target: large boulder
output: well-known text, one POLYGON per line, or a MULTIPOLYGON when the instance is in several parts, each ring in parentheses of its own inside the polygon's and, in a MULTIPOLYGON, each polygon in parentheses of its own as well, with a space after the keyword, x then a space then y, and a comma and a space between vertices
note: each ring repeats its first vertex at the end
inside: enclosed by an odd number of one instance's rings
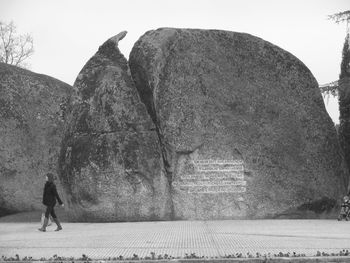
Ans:
POLYGON ((0 216, 7 213, 33 210, 42 208, 42 193, 45 180, 45 174, 49 172, 56 173, 61 140, 63 136, 63 128, 65 107, 74 88, 67 84, 48 76, 34 73, 24 69, 2 63, 0 63, 0 216))
POLYGON ((163 154, 166 171, 171 184, 171 193, 174 209, 174 219, 208 219, 290 217, 327 217, 334 213, 340 198, 346 191, 348 176, 339 146, 334 125, 327 113, 316 80, 306 66, 293 55, 270 43, 248 34, 225 31, 163 28, 145 33, 133 47, 129 61, 131 72, 142 100, 155 123, 163 154))
POLYGON ((78 221, 122 221, 165 220, 171 218, 172 205, 169 193, 169 181, 164 171, 162 157, 155 128, 148 114, 145 106, 140 99, 130 73, 127 61, 118 48, 118 41, 125 37, 125 31, 106 41, 99 49, 97 53, 88 61, 79 74, 74 85, 76 91, 65 128, 66 133, 62 143, 61 153, 59 162, 60 168, 60 178, 67 195, 70 219, 78 221))

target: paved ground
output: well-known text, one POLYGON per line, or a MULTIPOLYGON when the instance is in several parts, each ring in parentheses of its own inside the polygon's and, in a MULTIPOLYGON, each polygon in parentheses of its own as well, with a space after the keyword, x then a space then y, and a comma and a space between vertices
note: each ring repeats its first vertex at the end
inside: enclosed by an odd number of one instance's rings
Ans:
POLYGON ((6 222, 0 222, 0 254, 9 257, 18 254, 22 257, 29 256, 36 258, 44 257, 48 258, 54 255, 69 257, 81 257, 82 253, 94 259, 123 256, 124 257, 132 257, 134 253, 141 257, 150 256, 151 251, 157 254, 166 254, 176 257, 183 257, 187 254, 195 253, 199 256, 216 257, 239 253, 270 253, 289 252, 314 256, 318 251, 330 253, 337 253, 341 250, 346 249, 350 250, 350 222, 331 220, 231 220, 227 221, 183 221, 161 222, 113 223, 63 223, 64 231, 54 232, 55 226, 48 227, 48 232, 44 233, 37 231, 39 224, 31 222, 27 223, 23 222, 12 223, 6 222))

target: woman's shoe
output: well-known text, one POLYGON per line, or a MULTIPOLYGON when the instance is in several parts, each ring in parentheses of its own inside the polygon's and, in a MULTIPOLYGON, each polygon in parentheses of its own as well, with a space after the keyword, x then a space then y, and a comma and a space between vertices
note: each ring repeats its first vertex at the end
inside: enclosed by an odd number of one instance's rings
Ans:
POLYGON ((63 229, 58 219, 59 218, 53 218, 54 222, 56 223, 57 227, 55 231, 59 231, 63 229))
POLYGON ((48 224, 48 218, 45 217, 44 222, 41 228, 37 229, 42 232, 46 232, 46 228, 48 224))

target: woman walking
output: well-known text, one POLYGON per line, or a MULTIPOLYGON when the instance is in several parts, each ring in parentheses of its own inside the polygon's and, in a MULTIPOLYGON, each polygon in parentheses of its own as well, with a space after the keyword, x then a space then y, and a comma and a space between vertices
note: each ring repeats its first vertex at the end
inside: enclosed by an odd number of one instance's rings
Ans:
POLYGON ((54 231, 59 231, 63 229, 56 215, 54 209, 55 204, 56 206, 56 199, 58 200, 59 204, 63 207, 64 205, 59 196, 57 192, 56 186, 54 183, 55 176, 51 173, 47 173, 46 177, 46 181, 43 194, 43 203, 46 207, 45 217, 44 222, 41 228, 37 229, 40 231, 45 232, 48 224, 50 214, 57 226, 57 229, 54 231))

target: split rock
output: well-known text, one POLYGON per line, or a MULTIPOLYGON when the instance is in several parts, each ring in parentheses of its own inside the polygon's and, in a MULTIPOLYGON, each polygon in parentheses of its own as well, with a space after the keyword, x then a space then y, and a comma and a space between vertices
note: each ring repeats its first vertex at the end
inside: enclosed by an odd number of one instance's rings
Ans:
POLYGON ((127 221, 162 220, 171 218, 171 200, 169 194, 169 182, 164 171, 162 157, 155 128, 148 114, 145 106, 140 99, 130 73, 127 61, 118 48, 118 41, 124 37, 127 32, 123 32, 106 41, 99 49, 97 53, 88 61, 79 74, 74 85, 76 92, 66 126, 66 134, 63 140, 60 159, 60 178, 67 193, 69 213, 72 220, 81 221, 127 221))

